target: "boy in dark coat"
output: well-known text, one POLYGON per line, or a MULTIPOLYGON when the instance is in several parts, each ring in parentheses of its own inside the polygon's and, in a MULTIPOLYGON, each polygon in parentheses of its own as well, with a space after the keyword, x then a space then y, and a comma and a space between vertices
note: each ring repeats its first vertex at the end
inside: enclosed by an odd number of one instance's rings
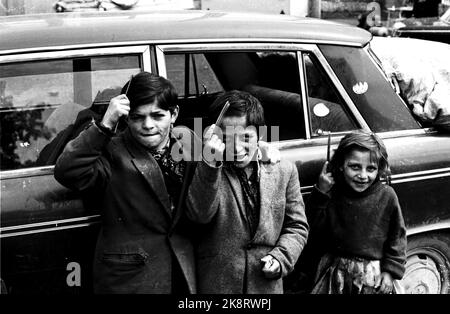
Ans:
POLYGON ((193 170, 190 163, 173 160, 170 151, 178 140, 171 136, 173 125, 178 115, 177 95, 172 84, 164 78, 143 71, 132 78, 122 89, 122 94, 112 99, 102 121, 93 123, 76 138, 70 141, 57 161, 55 168, 55 178, 62 184, 91 197, 89 200, 92 207, 98 206, 102 220, 102 228, 98 238, 94 263, 94 292, 99 293, 196 293, 193 248, 187 230, 182 228, 185 193, 193 170), (122 117, 127 119, 128 125, 126 130, 117 136, 114 131, 118 122, 122 117))

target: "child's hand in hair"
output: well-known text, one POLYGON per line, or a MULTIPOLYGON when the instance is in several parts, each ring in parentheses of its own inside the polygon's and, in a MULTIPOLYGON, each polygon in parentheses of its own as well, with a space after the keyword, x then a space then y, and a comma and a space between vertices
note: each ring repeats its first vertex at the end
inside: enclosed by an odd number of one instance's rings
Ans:
POLYGON ((107 109, 105 113, 101 122, 104 126, 110 129, 114 129, 119 120, 123 116, 128 116, 130 109, 130 102, 126 95, 122 94, 111 99, 107 109))
POLYGON ((378 281, 375 287, 378 288, 378 292, 384 294, 388 294, 392 292, 393 288, 393 279, 390 273, 386 272, 382 272, 379 278, 379 283, 378 281))
POLYGON ((317 187, 321 192, 326 194, 330 191, 333 186, 335 182, 331 172, 328 172, 327 169, 329 163, 327 160, 324 164, 318 179, 317 187))

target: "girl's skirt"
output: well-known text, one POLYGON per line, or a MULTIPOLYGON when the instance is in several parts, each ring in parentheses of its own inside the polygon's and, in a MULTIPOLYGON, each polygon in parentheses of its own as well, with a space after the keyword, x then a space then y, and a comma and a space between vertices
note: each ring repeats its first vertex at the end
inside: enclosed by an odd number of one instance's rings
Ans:
POLYGON ((377 290, 375 286, 380 277, 380 260, 369 260, 357 257, 348 258, 335 256, 326 253, 321 259, 318 268, 314 287, 311 293, 316 294, 376 294, 377 290))

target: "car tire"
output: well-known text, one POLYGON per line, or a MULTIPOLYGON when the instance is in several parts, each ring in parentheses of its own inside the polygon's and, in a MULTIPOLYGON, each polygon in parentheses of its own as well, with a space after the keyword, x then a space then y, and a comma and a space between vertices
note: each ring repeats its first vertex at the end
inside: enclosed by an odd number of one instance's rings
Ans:
POLYGON ((428 233, 424 234, 408 237, 406 271, 401 283, 405 294, 446 294, 450 292, 450 234, 442 233, 428 233))

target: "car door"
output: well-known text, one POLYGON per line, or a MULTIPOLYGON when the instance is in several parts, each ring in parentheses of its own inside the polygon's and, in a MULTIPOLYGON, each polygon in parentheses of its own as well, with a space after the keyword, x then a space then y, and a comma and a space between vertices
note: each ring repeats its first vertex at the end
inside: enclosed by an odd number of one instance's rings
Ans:
POLYGON ((91 292, 91 267, 94 248, 99 227, 99 216, 98 209, 85 208, 78 194, 63 187, 53 177, 54 163, 68 141, 78 135, 92 120, 102 117, 110 98, 119 94, 122 87, 131 75, 150 68, 149 50, 147 46, 129 46, 131 47, 61 50, 33 53, 26 52, 0 56, 1 173, 1 278, 6 285, 7 293, 50 294, 75 294, 91 292))

